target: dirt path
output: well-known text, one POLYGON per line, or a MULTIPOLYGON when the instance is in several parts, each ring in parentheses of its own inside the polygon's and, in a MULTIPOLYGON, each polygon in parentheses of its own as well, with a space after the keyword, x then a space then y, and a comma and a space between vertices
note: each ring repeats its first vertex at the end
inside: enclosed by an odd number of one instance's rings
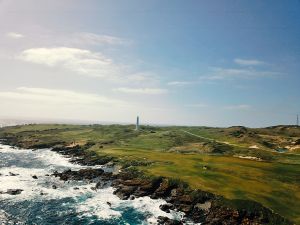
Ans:
POLYGON ((201 138, 209 141, 213 141, 219 143, 233 146, 237 147, 241 147, 241 146, 227 142, 218 141, 218 140, 210 138, 204 137, 200 135, 194 134, 188 131, 182 130, 184 132, 193 136, 201 138))

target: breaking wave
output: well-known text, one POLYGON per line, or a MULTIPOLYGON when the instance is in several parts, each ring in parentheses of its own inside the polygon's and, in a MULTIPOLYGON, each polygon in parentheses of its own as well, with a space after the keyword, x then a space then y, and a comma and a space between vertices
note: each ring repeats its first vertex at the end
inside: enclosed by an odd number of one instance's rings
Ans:
POLYGON ((62 156, 48 149, 30 150, 16 149, 10 146, 4 145, 0 145, 0 220, 0 224, 101 224, 105 225, 118 224, 156 224, 158 216, 165 216, 171 218, 180 218, 183 214, 176 212, 167 213, 159 209, 159 205, 167 203, 161 199, 156 200, 146 197, 136 198, 132 200, 120 200, 117 196, 113 194, 115 188, 109 187, 95 190, 95 183, 87 183, 83 181, 72 181, 64 182, 55 177, 49 176, 55 171, 63 171, 67 169, 77 170, 89 167, 70 163, 68 158, 62 156), (21 193, 17 195, 5 194, 10 189, 22 189, 21 193))

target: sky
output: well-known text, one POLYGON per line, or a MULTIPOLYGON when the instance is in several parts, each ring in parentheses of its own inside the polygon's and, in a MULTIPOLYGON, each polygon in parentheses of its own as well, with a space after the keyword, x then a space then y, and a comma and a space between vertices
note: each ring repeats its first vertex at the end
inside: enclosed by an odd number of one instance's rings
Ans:
POLYGON ((121 123, 134 123, 137 114, 143 124, 158 124, 218 126, 242 125, 252 127, 260 127, 281 124, 296 124, 296 114, 300 114, 300 0, 283 1, 279 0, 160 0, 87 0, 83 1, 75 0, 0 0, 0 119, 70 120, 121 123))

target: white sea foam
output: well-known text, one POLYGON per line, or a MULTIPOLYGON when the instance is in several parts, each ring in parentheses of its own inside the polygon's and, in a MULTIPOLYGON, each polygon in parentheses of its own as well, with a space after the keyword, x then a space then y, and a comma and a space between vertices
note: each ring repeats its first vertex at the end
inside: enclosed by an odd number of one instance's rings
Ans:
POLYGON ((91 216, 95 215, 103 219, 107 219, 121 216, 121 211, 127 208, 133 208, 138 211, 146 215, 148 220, 143 224, 157 224, 157 218, 160 216, 164 216, 173 219, 178 219, 182 217, 184 213, 180 213, 172 211, 172 213, 167 213, 159 209, 160 204, 166 204, 166 201, 159 199, 155 200, 148 197, 144 197, 136 198, 133 200, 120 200, 117 196, 113 194, 114 188, 110 187, 109 188, 101 189, 93 193, 93 197, 87 199, 84 203, 78 204, 77 209, 78 213, 84 216, 91 216))
POLYGON ((33 150, 23 149, 19 151, 18 150, 20 149, 13 147, 12 147, 8 145, 6 145, 0 144, 0 152, 7 153, 20 154, 29 153, 33 152, 31 151, 33 150))
POLYGON ((61 156, 61 155, 48 149, 42 149, 34 151, 36 155, 36 158, 45 164, 45 166, 49 166, 52 168, 62 167, 66 167, 74 169, 79 169, 83 168, 83 166, 76 164, 71 164, 73 163, 69 162, 69 158, 61 156))
POLYGON ((122 211, 127 208, 133 208, 147 216, 147 221, 143 224, 156 224, 158 216, 165 216, 171 218, 179 218, 184 214, 176 212, 167 213, 159 209, 159 205, 167 203, 161 199, 154 200, 149 197, 136 198, 133 200, 120 200, 117 196, 113 194, 114 188, 110 187, 101 189, 94 191, 95 183, 88 184, 82 181, 72 181, 64 182, 55 177, 46 175, 52 174, 54 170, 77 169, 87 168, 87 166, 81 166, 70 163, 68 159, 48 149, 34 150, 36 151, 26 150, 18 150, 6 145, 0 145, 0 153, 9 153, 10 158, 22 156, 20 160, 28 161, 25 167, 21 167, 23 163, 20 163, 16 166, 0 167, 0 191, 5 192, 9 189, 23 189, 22 193, 18 195, 0 194, 1 199, 12 201, 20 201, 24 200, 39 201, 54 199, 72 198, 75 203, 72 205, 75 209, 79 216, 86 216, 84 217, 96 216, 101 219, 108 219, 122 217, 122 211), (30 162, 36 162, 29 168, 30 162), (32 175, 36 175, 38 179, 33 179, 32 175), (13 177, 10 173, 17 174, 13 177), (55 185, 56 189, 51 187, 55 185))
POLYGON ((9 223, 8 213, 3 210, 0 210, 0 225, 8 224, 12 224, 13 223, 9 223))
POLYGON ((127 200, 122 202, 121 204, 123 205, 127 205, 131 206, 136 209, 136 210, 148 215, 148 219, 147 220, 148 224, 156 224, 157 222, 157 218, 160 216, 167 217, 171 219, 177 219, 181 218, 184 214, 173 211, 171 213, 167 213, 163 211, 159 208, 160 205, 168 203, 165 200, 161 199, 156 199, 156 200, 149 198, 151 197, 145 196, 147 197, 137 198, 133 199, 135 200, 127 200))
POLYGON ((114 188, 110 187, 109 188, 101 189, 97 190, 97 192, 93 193, 93 197, 89 198, 85 201, 77 206, 77 212, 82 215, 85 216, 91 216, 95 215, 99 217, 99 218, 108 219, 114 217, 121 217, 121 213, 114 208, 118 207, 121 201, 117 196, 113 195, 114 188))
MULTIPOLYGON (((32 191, 38 186, 38 180, 34 180, 32 177, 33 175, 42 176, 44 175, 44 171, 41 169, 31 169, 16 167, 6 167, 0 169, 1 176, 0 177, 0 191, 4 192, 8 189, 23 189, 25 194, 33 192, 32 191), (13 175, 9 174, 11 173, 15 175, 13 175)), ((2 197, 8 197, 13 198, 13 196, 7 195, 2 195, 2 197)))

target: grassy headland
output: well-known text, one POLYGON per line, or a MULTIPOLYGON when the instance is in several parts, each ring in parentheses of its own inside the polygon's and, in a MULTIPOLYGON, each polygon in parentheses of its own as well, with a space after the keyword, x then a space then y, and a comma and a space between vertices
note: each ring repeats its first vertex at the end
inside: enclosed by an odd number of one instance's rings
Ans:
POLYGON ((300 225, 300 128, 293 126, 280 126, 256 129, 241 127, 220 128, 198 127, 159 127, 143 126, 140 131, 135 131, 133 125, 65 125, 45 124, 43 125, 31 125, 0 128, 0 139, 11 139, 16 145, 28 148, 40 148, 58 145, 72 146, 89 144, 86 150, 94 152, 101 156, 107 156, 114 157, 116 162, 125 167, 134 167, 150 175, 177 178, 188 183, 191 187, 221 195, 229 199, 237 199, 254 200, 273 210, 277 213, 300 225))

